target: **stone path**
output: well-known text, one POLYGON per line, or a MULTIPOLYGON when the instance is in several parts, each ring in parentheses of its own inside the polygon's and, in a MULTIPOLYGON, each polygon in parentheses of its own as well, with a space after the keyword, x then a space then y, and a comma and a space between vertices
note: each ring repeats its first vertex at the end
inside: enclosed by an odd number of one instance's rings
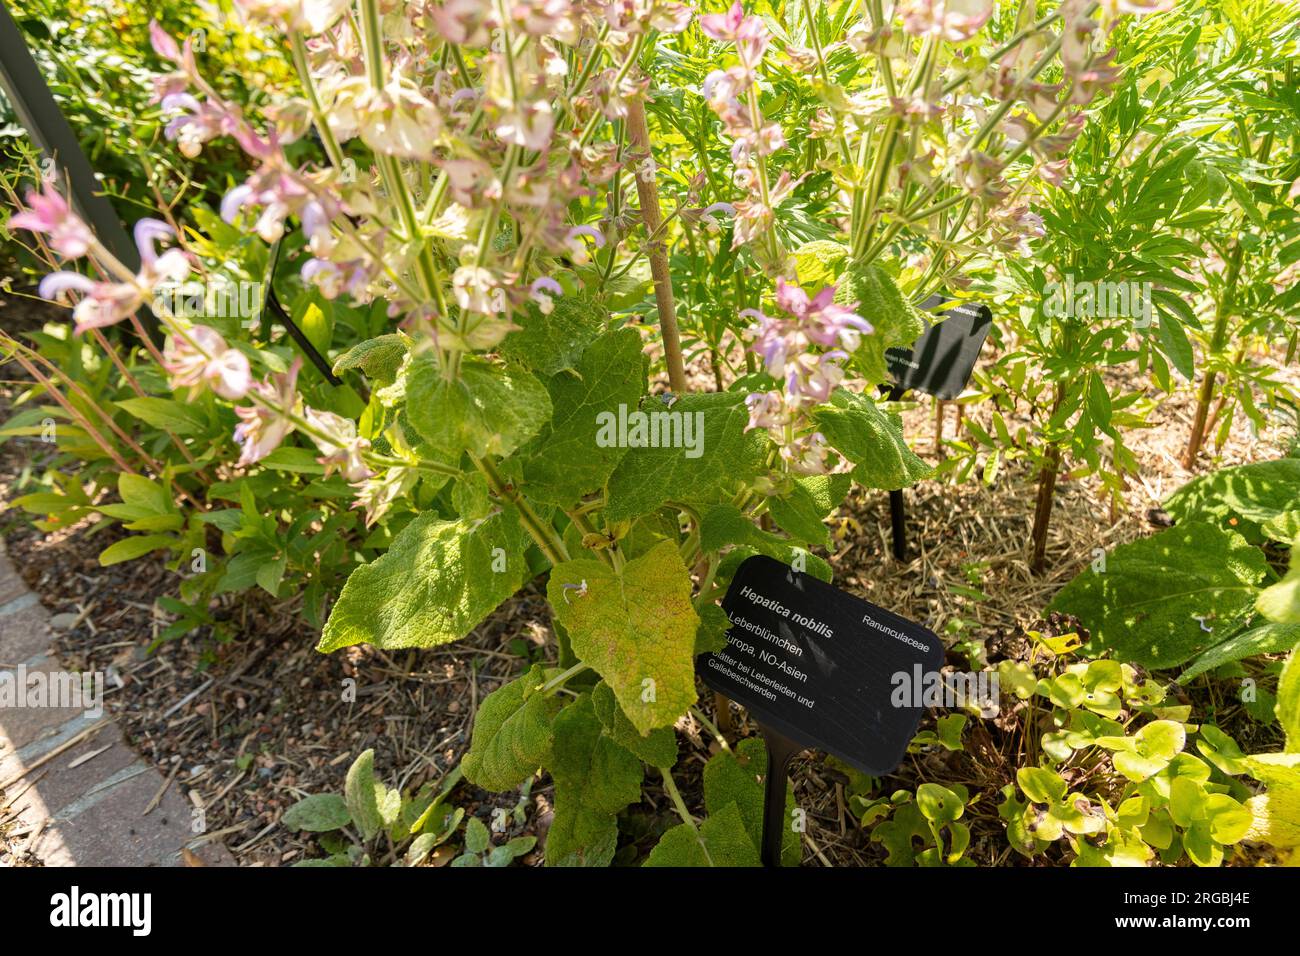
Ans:
MULTIPOLYGON (((47 866, 141 866, 182 864, 182 847, 196 839, 192 829, 194 809, 177 783, 170 785, 153 765, 145 763, 130 747, 104 707, 93 708, 93 700, 69 700, 67 674, 51 649, 50 616, 14 569, 0 539, 0 827, 4 827, 11 850, 30 853, 47 866), (41 693, 29 700, 32 688, 61 686, 64 694, 41 693), (79 706, 49 706, 58 703, 75 703, 79 706)), ((192 852, 206 865, 235 865, 229 851, 216 840, 192 846, 192 852)))

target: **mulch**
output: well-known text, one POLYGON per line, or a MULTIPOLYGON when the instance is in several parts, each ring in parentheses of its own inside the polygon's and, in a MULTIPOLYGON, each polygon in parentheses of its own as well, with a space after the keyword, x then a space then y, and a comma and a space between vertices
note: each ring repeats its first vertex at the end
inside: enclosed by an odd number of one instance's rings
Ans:
MULTIPOLYGON (((317 636, 294 612, 294 601, 276 602, 262 592, 223 596, 212 611, 238 637, 222 644, 205 630, 148 649, 168 620, 154 598, 175 593, 179 577, 153 557, 102 569, 94 558, 119 532, 42 534, 10 508, 0 520, 13 562, 64 627, 55 645, 69 668, 106 670, 108 709, 135 748, 206 808, 207 839, 221 839, 243 865, 283 865, 324 854, 316 838, 278 823, 285 809, 307 794, 342 791, 345 772, 358 753, 374 747, 377 776, 407 790, 447 776, 467 749, 474 714, 483 697, 535 660, 553 659, 554 645, 544 593, 536 581, 504 604, 460 643, 429 651, 388 653, 364 646, 322 656, 313 649, 317 636)), ((856 489, 830 520, 837 585, 921 623, 950 639, 949 662, 960 669, 1026 653, 1028 629, 1056 633, 1067 625, 1041 617, 1054 592, 1092 560, 1093 551, 1152 533, 1151 511, 1189 476, 1177 461, 1192 415, 1188 390, 1160 405, 1151 428, 1127 436, 1142 466, 1117 514, 1093 480, 1066 481, 1059 485, 1048 550, 1049 573, 1030 575, 1027 559, 1034 477, 1021 461, 1006 465, 993 483, 924 481, 907 491, 910 555, 900 563, 890 555, 888 495, 856 489)), ((1014 778, 1021 729, 1019 711, 968 724, 963 751, 923 748, 880 784, 877 795, 925 782, 963 783, 981 798, 972 807, 969 858, 982 865, 1024 863, 1009 850, 996 810, 999 788, 1014 778)), ((791 769, 798 803, 808 812, 804 865, 877 865, 885 851, 859 826, 848 808, 848 777, 820 755, 803 755, 791 769)), ((550 778, 542 776, 521 794, 491 794, 461 782, 451 802, 489 823, 497 807, 506 809, 510 828, 499 839, 546 832, 551 816, 550 778)), ((718 745, 689 715, 678 724, 681 756, 675 776, 688 807, 702 815, 701 769, 718 745)), ((653 775, 647 777, 643 801, 626 812, 623 829, 642 853, 677 819, 653 775)), ((1282 422, 1255 436, 1240 422, 1215 460, 1224 465, 1275 457, 1292 437, 1282 422)), ((22 438, 0 445, 0 501, 23 493, 23 476, 40 473, 40 447, 22 438)), ((1218 720, 1249 750, 1275 745, 1277 733, 1219 701, 1218 720)), ((933 405, 924 398, 903 408, 912 446, 935 461, 933 405)), ((755 733, 741 710, 732 708, 737 734, 755 733)), ((6 412, 15 389, 0 385, 0 412, 6 412)), ((712 694, 702 694, 700 707, 716 723, 712 694)), ((444 865, 453 855, 444 848, 427 865, 444 865)), ((1300 375, 1294 367, 1282 372, 1299 389, 1300 375)), ((969 414, 982 421, 988 412, 976 405, 969 414)), ((540 866, 540 850, 521 861, 540 866)))

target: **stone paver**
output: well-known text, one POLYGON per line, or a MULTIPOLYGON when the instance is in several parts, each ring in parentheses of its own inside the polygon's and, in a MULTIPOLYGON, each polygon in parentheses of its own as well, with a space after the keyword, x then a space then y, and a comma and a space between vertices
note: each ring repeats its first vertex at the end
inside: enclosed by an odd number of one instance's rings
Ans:
POLYGON ((49 643, 47 628, 49 616, 34 594, 29 593, 0 605, 0 667, 9 669, 45 651, 49 643))
MULTIPOLYGON (((192 809, 179 784, 172 782, 154 808, 145 812, 164 787, 164 776, 136 755, 108 714, 80 707, 16 706, 14 699, 5 704, 5 687, 0 686, 0 818, 13 824, 11 829, 46 866, 180 866, 182 848, 196 836, 191 830, 192 809)), ((35 675, 59 675, 62 666, 50 649, 49 615, 13 569, 0 540, 0 681, 23 693, 27 685, 17 686, 19 674, 32 681, 35 675)), ((206 865, 235 865, 226 847, 214 840, 193 850, 206 865)), ((49 698, 32 702, 44 705, 55 702, 49 698)))

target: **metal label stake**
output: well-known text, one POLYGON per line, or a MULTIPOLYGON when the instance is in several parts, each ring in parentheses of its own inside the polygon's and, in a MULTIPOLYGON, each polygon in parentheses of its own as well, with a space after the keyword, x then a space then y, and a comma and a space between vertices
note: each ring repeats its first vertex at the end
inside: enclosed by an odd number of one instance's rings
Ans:
POLYGON ((764 803, 761 859, 764 866, 780 868, 784 835, 788 822, 785 817, 786 797, 789 765, 793 757, 806 748, 765 724, 758 723, 765 742, 768 758, 768 765, 764 780, 764 803))

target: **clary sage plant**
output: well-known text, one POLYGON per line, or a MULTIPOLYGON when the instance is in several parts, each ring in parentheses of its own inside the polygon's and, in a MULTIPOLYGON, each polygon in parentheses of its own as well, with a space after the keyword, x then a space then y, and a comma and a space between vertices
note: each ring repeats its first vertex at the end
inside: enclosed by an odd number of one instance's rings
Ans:
POLYGON ((247 155, 252 173, 224 194, 222 220, 278 249, 268 282, 313 288, 323 301, 384 316, 383 335, 328 345, 333 366, 363 396, 355 415, 305 402, 298 381, 302 361, 277 362, 236 322, 219 327, 177 314, 160 292, 185 281, 214 281, 223 265, 190 249, 197 235, 157 218, 135 224, 143 266, 128 270, 98 243, 50 185, 11 224, 38 232, 70 266, 44 279, 43 295, 73 299, 78 330, 111 326, 150 304, 168 334, 157 359, 182 396, 209 390, 237 412, 238 472, 296 440, 314 445, 326 470, 344 475, 367 519, 393 531, 386 552, 353 572, 333 606, 318 649, 431 647, 460 639, 527 581, 546 572, 557 640, 553 665, 538 665, 482 702, 464 772, 480 786, 507 791, 545 767, 555 782, 555 819, 545 848, 549 863, 609 863, 617 845, 616 812, 639 798, 645 764, 658 769, 683 823, 665 835, 650 862, 756 862, 758 836, 746 800, 720 770, 706 786, 708 821, 691 818, 673 783, 674 723, 696 704, 695 654, 719 646, 728 623, 717 602, 741 559, 761 551, 828 580, 831 568, 810 549, 830 544, 823 521, 852 484, 899 489, 928 472, 872 392, 887 379, 884 350, 913 342, 923 325, 916 303, 937 291, 959 295, 969 274, 1026 252, 1043 227, 1034 204, 1069 178, 1069 149, 1119 73, 1106 37, 1120 16, 1164 10, 1168 3, 953 0, 758 3, 699 13, 677 0, 358 0, 236 0, 258 26, 280 32, 298 84, 265 90, 255 109, 227 102, 201 74, 194 49, 153 26, 153 48, 175 68, 154 81, 169 140, 191 158, 217 137, 231 137, 247 155), (721 332, 705 337, 690 309, 678 314, 675 286, 711 275, 725 314, 721 332), (627 288, 653 286, 654 311, 636 312, 627 288), (707 337, 714 355, 711 378, 688 346, 707 337), (673 269, 688 248, 698 276, 673 269))

